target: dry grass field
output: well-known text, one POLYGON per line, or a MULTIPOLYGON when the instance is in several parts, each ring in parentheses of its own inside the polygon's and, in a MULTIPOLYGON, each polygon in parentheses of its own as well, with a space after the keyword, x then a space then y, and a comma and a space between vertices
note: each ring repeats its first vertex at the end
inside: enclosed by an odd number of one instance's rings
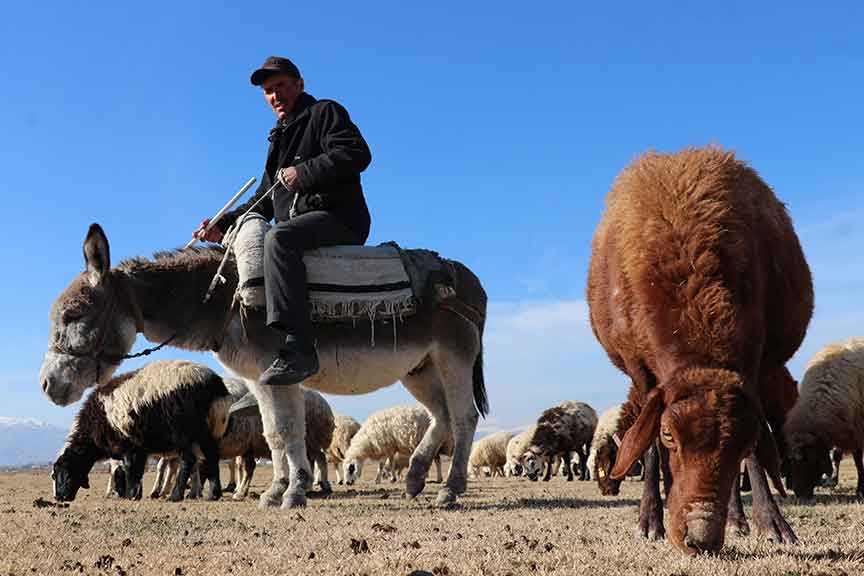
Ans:
MULTIPOLYGON (((568 482, 556 477, 549 483, 504 479, 473 481, 458 510, 444 511, 432 507, 436 485, 431 483, 417 501, 404 500, 399 485, 361 483, 352 490, 335 485, 335 494, 327 500, 311 500, 308 508, 299 511, 259 510, 255 501, 233 502, 228 495, 219 502, 122 501, 103 497, 107 474, 91 473, 91 490, 81 490, 75 503, 60 506, 53 504, 48 470, 0 473, 0 576, 97 574, 102 575, 378 575, 573 574, 694 575, 816 574, 821 575, 864 574, 864 506, 854 498, 854 467, 846 460, 838 490, 821 490, 814 503, 784 502, 783 508, 802 544, 784 547, 750 537, 730 537, 722 554, 687 558, 663 542, 643 542, 633 536, 641 484, 627 481, 618 498, 601 498, 594 482, 568 482)), ((261 491, 269 479, 270 468, 260 468, 252 491, 261 491)), ((149 490, 152 473, 145 478, 149 490)))

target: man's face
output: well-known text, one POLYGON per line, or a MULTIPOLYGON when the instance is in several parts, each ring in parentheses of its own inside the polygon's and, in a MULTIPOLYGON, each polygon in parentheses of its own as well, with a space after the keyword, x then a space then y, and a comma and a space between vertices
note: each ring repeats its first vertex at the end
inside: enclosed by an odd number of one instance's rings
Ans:
POLYGON ((299 96, 304 90, 304 82, 302 78, 295 78, 287 74, 275 74, 268 78, 262 83, 262 87, 265 98, 279 120, 283 120, 292 110, 299 96))

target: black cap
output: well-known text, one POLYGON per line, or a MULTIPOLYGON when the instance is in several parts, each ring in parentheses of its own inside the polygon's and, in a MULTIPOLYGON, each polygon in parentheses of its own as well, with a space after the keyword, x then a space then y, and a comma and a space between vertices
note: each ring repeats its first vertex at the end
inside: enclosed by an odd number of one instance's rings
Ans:
POLYGON ((284 57, 270 56, 265 61, 261 67, 253 72, 250 79, 252 84, 259 87, 268 78, 274 74, 282 73, 299 79, 301 76, 298 68, 292 61, 284 57))

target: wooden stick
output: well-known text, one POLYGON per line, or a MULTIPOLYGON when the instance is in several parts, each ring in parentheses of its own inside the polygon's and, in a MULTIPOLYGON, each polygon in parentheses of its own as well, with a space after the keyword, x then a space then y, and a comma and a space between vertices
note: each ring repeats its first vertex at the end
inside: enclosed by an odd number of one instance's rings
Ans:
MULTIPOLYGON (((204 236, 221 218, 245 193, 255 182, 256 178, 252 177, 210 220, 205 228, 200 232, 199 236, 204 236)), ((188 248, 192 246, 201 239, 197 236, 187 243, 184 248, 188 248)))

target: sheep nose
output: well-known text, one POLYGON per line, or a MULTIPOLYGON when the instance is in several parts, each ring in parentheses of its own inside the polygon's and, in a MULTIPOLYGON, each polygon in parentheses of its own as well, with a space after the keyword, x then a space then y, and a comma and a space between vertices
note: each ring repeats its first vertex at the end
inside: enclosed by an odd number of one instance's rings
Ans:
POLYGON ((685 546, 695 552, 711 552, 719 550, 722 546, 723 542, 723 526, 718 527, 718 523, 711 518, 689 518, 686 525, 686 533, 684 539, 685 546))

